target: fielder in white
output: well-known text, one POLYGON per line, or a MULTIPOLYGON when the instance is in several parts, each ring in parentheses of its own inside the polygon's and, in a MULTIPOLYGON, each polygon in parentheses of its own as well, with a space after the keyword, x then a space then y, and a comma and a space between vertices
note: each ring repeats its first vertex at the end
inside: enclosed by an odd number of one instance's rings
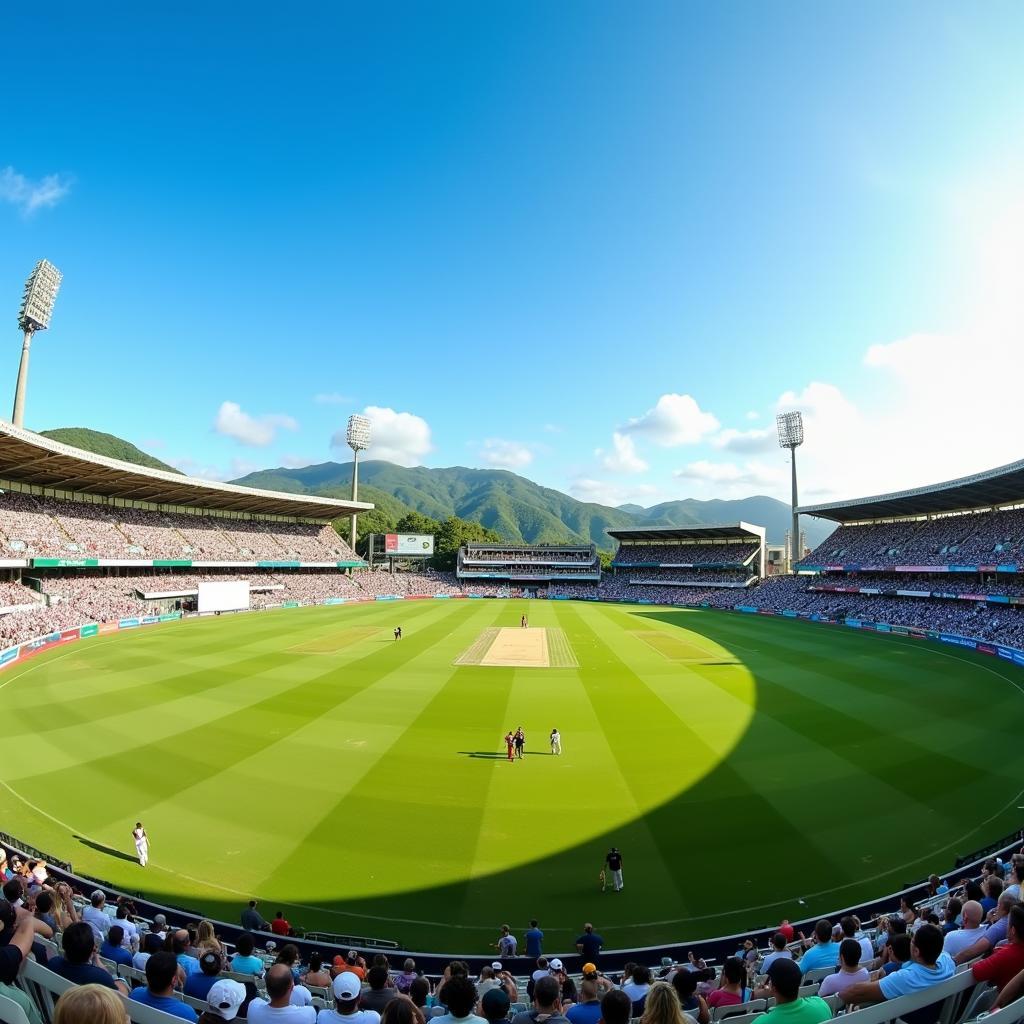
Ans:
POLYGON ((148 861, 149 846, 149 842, 147 834, 141 822, 137 822, 132 834, 139 861, 140 866, 146 866, 148 861))
POLYGON ((561 755, 561 740, 559 731, 556 728, 551 731, 550 738, 551 753, 554 755, 561 755))

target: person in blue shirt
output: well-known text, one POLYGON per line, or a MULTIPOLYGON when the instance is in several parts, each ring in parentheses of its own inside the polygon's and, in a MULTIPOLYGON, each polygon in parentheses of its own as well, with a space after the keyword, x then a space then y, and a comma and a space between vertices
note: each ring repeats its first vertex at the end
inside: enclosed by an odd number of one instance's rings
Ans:
POLYGON ((816 943, 807 950, 797 963, 803 975, 812 970, 836 966, 839 958, 839 943, 833 942, 833 927, 828 919, 820 919, 815 926, 815 935, 816 943))
POLYGON ((132 954, 122 946, 124 935, 124 928, 119 925, 112 925, 100 948, 100 956, 121 965, 132 967, 132 954))
POLYGON ((46 965, 52 971, 77 985, 98 984, 111 988, 116 988, 124 994, 128 991, 123 982, 117 981, 105 970, 93 962, 96 949, 93 931, 87 922, 76 922, 64 930, 62 937, 62 947, 63 955, 50 958, 46 965))
POLYGON ((147 980, 147 986, 134 989, 130 996, 131 1000, 157 1009, 190 1022, 195 1022, 199 1019, 194 1009, 187 1004, 173 997, 173 989, 178 970, 178 963, 174 953, 162 951, 150 956, 146 963, 145 971, 147 980))
POLYGON ((233 957, 230 964, 230 970, 235 973, 242 974, 249 974, 259 977, 263 976, 265 968, 263 962, 260 958, 253 955, 254 943, 253 935, 247 933, 241 933, 235 943, 236 953, 233 957))
POLYGON ((863 982, 850 986, 839 993, 841 999, 848 1004, 874 1003, 922 991, 949 979, 955 974, 956 968, 952 958, 943 951, 943 935, 941 929, 932 924, 923 924, 911 937, 911 961, 901 968, 875 982, 863 982))
POLYGON ((186 995, 196 998, 206 1000, 213 985, 217 980, 222 967, 222 959, 219 952, 212 950, 206 950, 199 959, 200 967, 200 972, 191 974, 187 977, 183 990, 186 995))
POLYGON ((543 931, 539 929, 537 919, 530 920, 530 928, 525 935, 525 956, 529 958, 536 958, 540 956, 542 952, 542 944, 544 935, 543 931))

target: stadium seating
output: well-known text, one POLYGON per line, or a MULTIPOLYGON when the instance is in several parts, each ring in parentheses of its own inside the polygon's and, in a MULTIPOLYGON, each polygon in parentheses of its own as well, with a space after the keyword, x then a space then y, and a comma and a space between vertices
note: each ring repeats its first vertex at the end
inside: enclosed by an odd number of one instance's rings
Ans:
POLYGON ((690 565, 727 564, 744 565, 756 555, 758 548, 756 544, 673 544, 657 545, 621 543, 614 557, 615 565, 690 565))

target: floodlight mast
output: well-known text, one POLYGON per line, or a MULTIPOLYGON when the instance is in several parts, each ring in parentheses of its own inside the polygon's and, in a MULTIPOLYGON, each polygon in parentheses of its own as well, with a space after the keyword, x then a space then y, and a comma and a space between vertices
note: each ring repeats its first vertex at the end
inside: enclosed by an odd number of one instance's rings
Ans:
POLYGON ((794 571, 795 564, 801 558, 798 506, 798 496, 796 462, 796 450, 804 441, 802 413, 797 410, 776 415, 779 446, 791 451, 791 509, 792 519, 790 543, 790 572, 794 571))
POLYGON ((26 282, 18 318, 18 324, 23 333, 23 342, 15 395, 12 421, 16 427, 24 427, 24 409, 31 344, 34 333, 48 328, 56 297, 62 278, 61 272, 44 258, 37 263, 26 282))
MULTIPOLYGON (((371 436, 371 422, 368 417, 354 413, 348 420, 346 434, 346 442, 353 452, 352 502, 358 501, 358 460, 359 452, 369 447, 371 436)), ((355 552, 356 542, 357 516, 353 513, 350 519, 350 546, 355 552)))

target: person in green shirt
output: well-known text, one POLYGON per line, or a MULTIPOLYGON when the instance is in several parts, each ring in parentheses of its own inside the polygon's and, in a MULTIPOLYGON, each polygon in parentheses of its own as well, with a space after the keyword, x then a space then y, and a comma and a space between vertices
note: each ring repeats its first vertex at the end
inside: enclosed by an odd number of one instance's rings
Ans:
MULTIPOLYGON (((798 997, 802 976, 802 972, 797 963, 790 959, 779 959, 772 963, 767 974, 768 982, 764 995, 775 997, 777 1004, 759 1019, 759 1024, 819 1024, 832 1018, 832 1010, 823 998, 816 996, 798 997)), ((755 996, 762 994, 755 991, 755 996)))

